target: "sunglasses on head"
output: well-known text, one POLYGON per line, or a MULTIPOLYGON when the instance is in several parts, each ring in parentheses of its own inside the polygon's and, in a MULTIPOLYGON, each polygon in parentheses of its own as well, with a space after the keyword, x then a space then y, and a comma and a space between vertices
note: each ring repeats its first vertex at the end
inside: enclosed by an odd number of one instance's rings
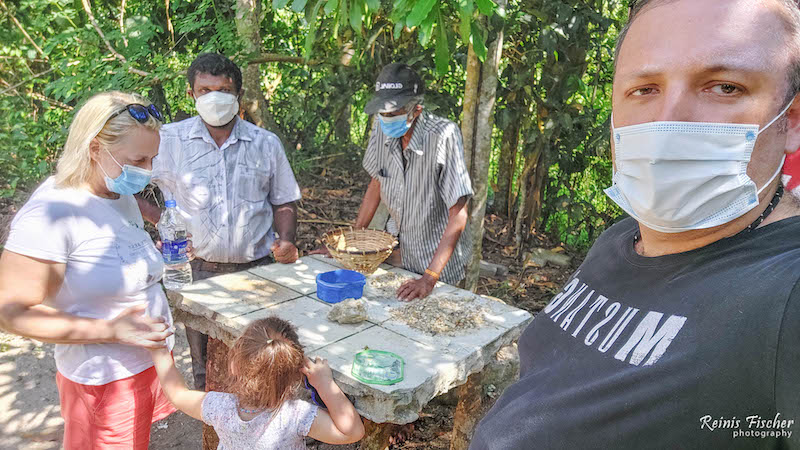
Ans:
POLYGON ((152 104, 145 106, 141 104, 129 104, 124 109, 113 114, 108 120, 109 121, 126 111, 130 114, 130 116, 140 123, 143 124, 148 121, 148 115, 161 122, 165 122, 163 116, 156 106, 152 104))

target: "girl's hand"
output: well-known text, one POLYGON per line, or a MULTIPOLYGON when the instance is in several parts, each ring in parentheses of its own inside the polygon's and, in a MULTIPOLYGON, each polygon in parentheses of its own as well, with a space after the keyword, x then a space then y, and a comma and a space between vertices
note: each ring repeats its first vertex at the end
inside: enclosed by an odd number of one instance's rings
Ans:
POLYGON ((143 347, 149 349, 163 348, 166 345, 165 340, 174 333, 169 328, 164 317, 154 318, 144 316, 143 313, 147 306, 145 303, 127 308, 110 321, 111 337, 111 342, 122 344, 143 347))
POLYGON ((310 384, 319 391, 325 388, 329 383, 333 381, 332 372, 328 364, 327 360, 319 357, 315 357, 314 360, 307 358, 301 370, 302 373, 307 377, 310 384))

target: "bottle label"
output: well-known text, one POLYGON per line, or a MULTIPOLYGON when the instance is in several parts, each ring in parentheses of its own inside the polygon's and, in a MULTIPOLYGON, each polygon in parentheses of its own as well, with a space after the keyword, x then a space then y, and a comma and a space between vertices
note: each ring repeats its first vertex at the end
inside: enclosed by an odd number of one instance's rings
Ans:
POLYGON ((181 240, 167 241, 162 241, 162 253, 165 264, 174 264, 186 262, 188 261, 187 253, 188 241, 186 238, 181 240))

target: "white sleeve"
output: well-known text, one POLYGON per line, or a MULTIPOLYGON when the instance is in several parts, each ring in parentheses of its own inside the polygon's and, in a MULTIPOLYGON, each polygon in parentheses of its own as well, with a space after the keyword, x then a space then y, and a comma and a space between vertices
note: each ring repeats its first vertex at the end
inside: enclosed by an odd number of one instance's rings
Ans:
POLYGON ((174 198, 173 194, 176 190, 178 179, 178 165, 174 155, 180 152, 182 144, 178 136, 171 133, 162 132, 158 155, 153 159, 152 174, 152 180, 161 190, 165 199, 169 199, 174 198))
POLYGON ((282 145, 276 136, 272 135, 268 138, 267 143, 270 147, 273 161, 272 162, 273 171, 271 175, 270 184, 269 200, 272 205, 281 205, 297 201, 301 199, 301 192, 282 145))
POLYGON ((294 428, 299 436, 303 437, 307 436, 318 413, 319 407, 306 401, 300 400, 295 400, 292 405, 294 412, 295 423, 294 428))
POLYGON ((19 211, 12 221, 9 235, 5 245, 5 249, 26 256, 59 263, 66 263, 70 254, 72 245, 70 230, 74 223, 74 218, 71 205, 38 197, 34 197, 19 211))
POLYGON ((444 152, 443 158, 444 162, 443 166, 439 175, 438 185, 442 198, 448 209, 453 207, 457 203, 460 198, 465 196, 470 197, 474 194, 468 170, 466 165, 463 144, 463 140, 460 129, 453 125, 447 135, 443 136, 439 144, 439 151, 444 152))
POLYGON ((224 407, 225 394, 213 391, 210 391, 206 393, 201 405, 201 413, 202 421, 209 426, 216 427, 220 424, 222 414, 224 407))

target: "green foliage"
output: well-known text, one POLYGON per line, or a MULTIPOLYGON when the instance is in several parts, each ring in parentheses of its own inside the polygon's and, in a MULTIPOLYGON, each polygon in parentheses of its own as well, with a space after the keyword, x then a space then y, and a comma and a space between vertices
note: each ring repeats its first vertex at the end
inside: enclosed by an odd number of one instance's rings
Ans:
MULTIPOLYGON (((575 247, 586 247, 618 212, 601 191, 611 180, 607 140, 613 48, 618 26, 626 12, 624 0, 511 0, 502 9, 493 0, 275 0, 263 3, 260 52, 305 57, 308 64, 272 63, 259 65, 263 91, 296 170, 312 169, 318 155, 345 153, 357 167, 373 122, 362 112, 382 65, 404 61, 419 71, 426 83, 425 109, 460 122, 468 45, 483 60, 487 56, 487 43, 503 25, 505 38, 497 96, 491 177, 497 183, 501 140, 512 123, 522 136, 511 188, 517 193, 523 165, 540 152, 546 167, 539 227, 575 247)), ((236 28, 235 0, 170 0, 169 12, 162 0, 127 0, 124 12, 119 1, 92 0, 92 12, 106 40, 102 39, 77 0, 19 0, 6 5, 43 52, 37 50, 4 12, 0 12, 0 125, 0 196, 11 196, 16 189, 28 189, 52 172, 74 111, 94 93, 112 89, 138 92, 158 104, 170 119, 195 114, 193 100, 186 95, 185 69, 200 52, 212 51, 230 55, 243 69, 254 56, 236 28)))
MULTIPOLYGON (((521 122, 522 154, 529 157, 541 156, 540 163, 549 168, 544 174, 542 204, 537 227, 554 235, 569 245, 587 248, 618 212, 601 191, 610 184, 611 170, 608 142, 611 85, 613 73, 613 53, 617 31, 626 10, 626 4, 615 0, 593 1, 563 0, 534 1, 529 0, 514 4, 508 11, 507 21, 511 26, 508 35, 496 116, 498 128, 503 129, 513 122, 521 122)), ((515 183, 523 168, 518 166, 515 183)))
MULTIPOLYGON (((404 30, 411 33, 416 32, 419 43, 424 49, 432 45, 436 48, 436 66, 439 76, 446 75, 450 66, 451 52, 450 42, 460 33, 460 39, 465 45, 471 43, 480 51, 475 51, 482 62, 486 56, 486 34, 479 25, 480 18, 491 17, 498 7, 492 0, 450 0, 446 1, 430 0, 395 0, 389 10, 385 9, 378 0, 323 0, 317 2, 302 0, 294 0, 289 8, 295 12, 305 12, 305 18, 308 24, 308 33, 304 48, 304 57, 311 60, 314 44, 318 40, 341 39, 344 32, 343 28, 349 28, 349 34, 345 38, 355 36, 369 40, 370 28, 388 18, 393 24, 394 38, 399 39, 404 30), (445 24, 457 21, 458 27, 449 27, 445 24), (326 31, 320 36, 316 35, 319 27, 326 31), (323 1, 326 6, 320 10, 323 1)), ((277 9, 286 8, 289 2, 282 0, 273 0, 273 7, 277 9)))

